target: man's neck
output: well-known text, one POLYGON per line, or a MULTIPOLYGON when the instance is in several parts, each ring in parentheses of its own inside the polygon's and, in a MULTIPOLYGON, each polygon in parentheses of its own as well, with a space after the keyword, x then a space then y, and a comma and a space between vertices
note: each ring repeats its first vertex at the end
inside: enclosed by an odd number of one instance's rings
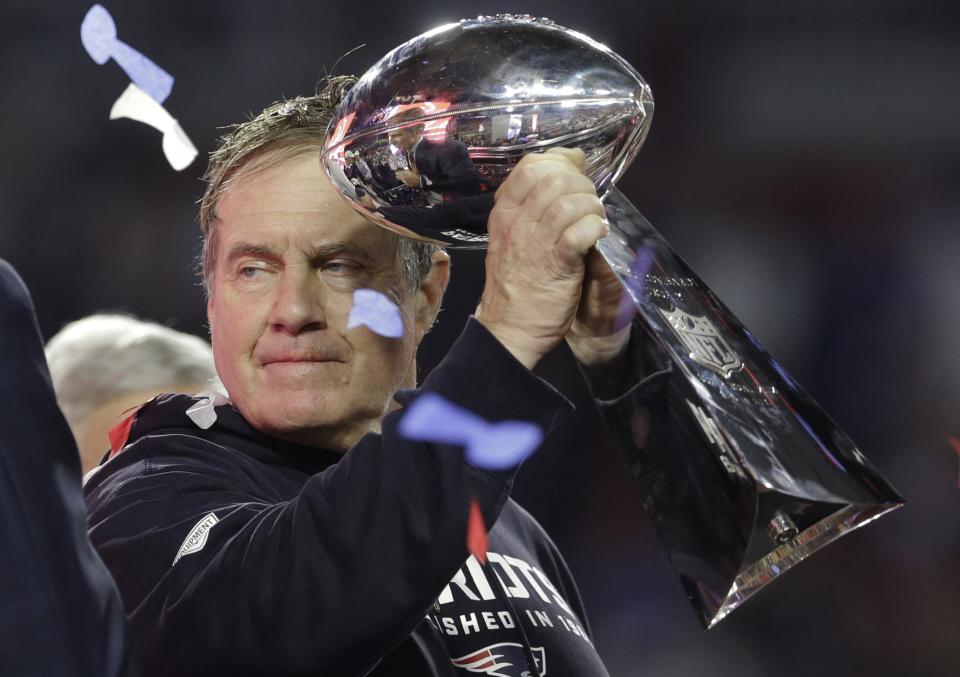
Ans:
POLYGON ((334 428, 319 427, 298 430, 277 432, 271 431, 269 434, 277 438, 303 446, 327 450, 342 454, 357 444, 363 436, 369 433, 379 434, 381 430, 380 420, 366 422, 356 425, 343 426, 342 424, 334 428))
MULTIPOLYGON (((340 423, 335 426, 326 426, 279 432, 269 432, 272 436, 304 446, 324 449, 343 454, 358 443, 367 434, 381 434, 381 418, 365 418, 345 423, 340 423)), ((397 390, 416 389, 416 360, 414 356, 407 368, 404 376, 398 385, 397 390)), ((384 408, 383 416, 402 407, 391 395, 384 408)))

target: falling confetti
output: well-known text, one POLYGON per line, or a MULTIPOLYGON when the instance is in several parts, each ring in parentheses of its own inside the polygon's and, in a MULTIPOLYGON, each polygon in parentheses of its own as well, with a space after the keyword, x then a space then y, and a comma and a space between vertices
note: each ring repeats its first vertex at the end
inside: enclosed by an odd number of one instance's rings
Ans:
POLYGON ((129 415, 119 423, 108 431, 108 438, 110 442, 111 456, 119 453, 127 443, 132 426, 135 421, 137 411, 129 415))
POLYGON ((110 119, 127 118, 146 124, 162 132, 162 147, 166 158, 171 166, 177 171, 185 169, 197 157, 197 150, 177 122, 163 107, 134 84, 130 84, 114 104, 110 112, 110 119))
MULTIPOLYGON (((958 460, 960 460, 960 439, 952 436, 948 438, 948 443, 953 447, 956 452, 958 456, 958 460)), ((958 479, 957 483, 959 489, 960 487, 960 469, 958 469, 958 479)))
POLYGON ((644 288, 646 284, 646 277, 653 262, 654 258, 652 249, 648 247, 641 247, 634 258, 630 268, 630 274, 627 284, 634 294, 625 289, 620 299, 616 314, 615 327, 620 328, 630 323, 637 312, 637 307, 633 297, 642 298, 644 288))
POLYGON ((484 523, 480 507, 476 499, 472 499, 469 510, 467 534, 467 547, 469 552, 481 563, 486 563, 488 546, 488 533, 484 523))
POLYGON ((405 437, 423 441, 455 444, 465 446, 472 436, 476 435, 487 423, 481 418, 451 403, 435 393, 426 392, 419 396, 407 409, 398 426, 399 432, 405 437))
POLYGON ((81 24, 81 42, 92 59, 101 66, 112 57, 129 76, 132 82, 111 107, 110 119, 127 118, 149 125, 162 133, 162 147, 167 160, 176 171, 181 171, 191 164, 197 155, 197 150, 178 123, 162 105, 171 93, 175 79, 146 57, 117 38, 116 26, 110 13, 101 5, 95 4, 88 11, 81 24))
MULTIPOLYGON (((541 428, 532 422, 512 421, 490 423, 434 393, 427 392, 420 395, 407 409, 398 425, 400 434, 411 439, 465 446, 467 461, 476 467, 488 469, 504 469, 516 466, 538 447, 543 437, 541 428)), ((467 548, 482 563, 486 562, 488 536, 479 505, 474 497, 471 501, 467 535, 467 548)))
POLYGON ((403 322, 399 310, 395 304, 383 294, 371 289, 359 289, 354 292, 353 299, 353 305, 349 314, 347 328, 351 329, 362 325, 366 326, 375 333, 388 338, 399 338, 403 336, 404 330, 403 322))
POLYGON ((220 406, 230 401, 220 393, 206 392, 195 395, 200 400, 185 411, 186 415, 200 428, 206 430, 213 426, 217 419, 216 406, 220 406))
POLYGON ((401 434, 411 439, 465 446, 467 461, 478 468, 497 470, 510 468, 519 464, 537 448, 543 439, 543 432, 535 423, 520 421, 508 421, 489 423, 477 416, 433 393, 424 393, 409 406, 398 428, 401 434))
POLYGON ((117 39, 116 25, 110 13, 101 5, 95 4, 88 11, 81 24, 81 42, 90 56, 98 65, 102 65, 112 57, 134 83, 160 105, 169 97, 175 80, 171 75, 133 48, 117 39))
POLYGON ((466 452, 468 462, 477 467, 488 469, 499 470, 515 467, 534 451, 542 441, 543 434, 539 426, 531 422, 515 421, 506 421, 494 424, 487 424, 483 430, 468 440, 466 452))

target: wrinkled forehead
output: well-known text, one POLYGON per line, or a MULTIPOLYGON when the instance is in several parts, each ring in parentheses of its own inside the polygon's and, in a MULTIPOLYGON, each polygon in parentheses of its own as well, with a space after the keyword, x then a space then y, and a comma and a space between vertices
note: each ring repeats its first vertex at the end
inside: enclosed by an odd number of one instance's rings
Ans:
POLYGON ((348 205, 338 192, 320 165, 319 149, 304 150, 292 156, 259 159, 233 176, 220 197, 215 215, 222 248, 237 240, 280 239, 313 248, 323 244, 344 243, 367 251, 378 258, 396 255, 397 236, 367 220, 348 205))

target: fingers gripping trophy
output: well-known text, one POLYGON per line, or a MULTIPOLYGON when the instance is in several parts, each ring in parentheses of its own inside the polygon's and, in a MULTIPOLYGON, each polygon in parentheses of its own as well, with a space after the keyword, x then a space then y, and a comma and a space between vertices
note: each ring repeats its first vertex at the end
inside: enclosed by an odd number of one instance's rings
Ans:
MULTIPOLYGON (((352 206, 374 222, 401 235, 456 248, 484 248, 488 241, 486 226, 497 188, 525 155, 559 147, 580 148, 586 156, 585 172, 602 198, 611 231, 595 245, 637 307, 637 321, 672 363, 663 415, 671 418, 668 460, 658 466, 655 481, 644 483, 644 504, 688 596, 703 624, 709 628, 790 567, 840 536, 904 504, 902 499, 860 452, 855 444, 791 378, 614 185, 638 152, 650 127, 654 101, 649 86, 624 59, 591 38, 545 19, 502 15, 461 21, 432 30, 397 47, 366 72, 343 100, 329 127, 323 160, 332 180, 352 206), (365 165, 351 184, 338 180, 354 162, 365 165)), ((624 459, 635 482, 649 476, 649 464, 637 451, 624 459)))

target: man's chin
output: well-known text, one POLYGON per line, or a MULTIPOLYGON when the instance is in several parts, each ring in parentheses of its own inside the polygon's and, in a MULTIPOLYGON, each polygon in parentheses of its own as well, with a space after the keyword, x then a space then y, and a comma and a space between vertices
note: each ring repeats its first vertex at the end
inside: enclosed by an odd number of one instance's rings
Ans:
POLYGON ((331 402, 315 393, 291 393, 287 392, 271 397, 260 397, 258 402, 246 412, 242 412, 252 426, 262 432, 277 438, 309 446, 340 451, 344 451, 356 441, 354 431, 357 426, 355 418, 348 417, 342 409, 342 402, 331 402))
POLYGON ((278 401, 272 408, 268 415, 263 416, 264 427, 268 427, 274 432, 290 434, 300 430, 333 427, 344 424, 342 417, 338 416, 338 412, 331 411, 329 405, 321 398, 288 398, 278 401))
POLYGON ((345 380, 347 365, 341 362, 331 361, 316 362, 312 361, 302 361, 298 362, 280 362, 268 364, 260 368, 261 372, 260 379, 268 389, 283 392, 293 391, 316 390, 322 391, 330 388, 331 384, 341 383, 345 380))

